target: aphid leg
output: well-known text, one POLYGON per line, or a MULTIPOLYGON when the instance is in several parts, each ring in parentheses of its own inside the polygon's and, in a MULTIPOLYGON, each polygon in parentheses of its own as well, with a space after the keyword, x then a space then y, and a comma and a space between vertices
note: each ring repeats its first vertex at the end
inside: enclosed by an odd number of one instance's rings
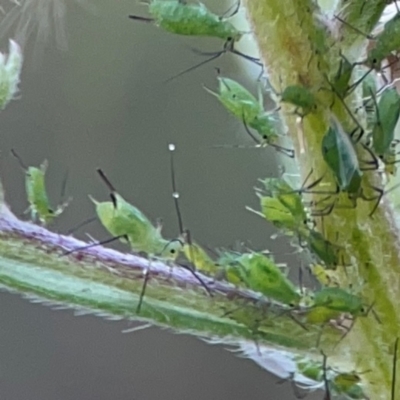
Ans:
POLYGON ((72 249, 65 252, 61 254, 61 256, 65 256, 78 251, 86 250, 93 247, 100 246, 113 242, 122 238, 123 238, 128 241, 128 238, 126 234, 117 236, 101 241, 89 244, 89 245, 84 246, 72 249))
POLYGON ((392 369, 392 373, 391 392, 391 400, 396 400, 395 396, 396 386, 396 382, 397 362, 397 357, 398 347, 399 337, 397 337, 395 341, 394 348, 394 352, 392 369))
MULTIPOLYGON (((268 145, 274 148, 279 152, 293 159, 295 155, 295 151, 292 149, 288 149, 286 148, 270 142, 269 138, 266 136, 262 137, 268 145)), ((244 115, 242 118, 245 129, 248 134, 258 146, 262 146, 262 144, 258 138, 251 132, 245 120, 244 115)))
POLYGON ((220 17, 220 20, 231 18, 236 15, 239 11, 241 4, 241 0, 237 0, 236 4, 234 4, 227 9, 220 17))
POLYGON ((140 314, 142 304, 146 289, 150 274, 151 259, 149 259, 149 266, 144 271, 144 280, 139 298, 138 304, 136 309, 136 313, 139 314, 140 314))
POLYGON ((363 171, 373 170, 374 171, 378 169, 379 167, 379 160, 376 156, 368 146, 362 143, 361 144, 363 148, 371 157, 371 159, 369 160, 364 160, 360 159, 360 162, 362 162, 367 165, 370 165, 370 167, 361 167, 360 165, 360 170, 363 171))
POLYGON ((383 197, 383 196, 400 187, 400 184, 396 184, 398 185, 395 185, 391 188, 389 190, 385 191, 382 189, 374 186, 370 186, 374 191, 378 193, 377 195, 369 198, 363 195, 361 197, 363 200, 368 201, 372 201, 376 200, 376 204, 372 211, 371 210, 370 216, 372 216, 375 212, 380 203, 380 202, 383 197))
POLYGON ((331 396, 330 389, 329 381, 327 375, 327 357, 323 351, 321 349, 321 353, 323 357, 322 370, 323 368, 323 378, 325 386, 325 400, 331 400, 331 396))
POLYGON ((96 217, 92 217, 80 223, 74 227, 70 229, 66 232, 66 235, 71 235, 81 228, 93 222, 97 221, 98 218, 96 217))

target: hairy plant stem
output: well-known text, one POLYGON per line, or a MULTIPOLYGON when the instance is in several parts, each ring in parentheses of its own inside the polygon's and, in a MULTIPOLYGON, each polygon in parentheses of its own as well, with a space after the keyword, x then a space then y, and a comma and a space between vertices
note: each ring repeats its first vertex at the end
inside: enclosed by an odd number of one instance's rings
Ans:
MULTIPOLYGON (((247 11, 270 82, 281 92, 287 85, 300 84, 310 89, 318 99, 318 109, 308 114, 300 121, 293 111, 293 107, 282 107, 281 117, 288 127, 288 132, 294 143, 302 181, 312 168, 314 179, 326 175, 327 191, 336 185, 322 157, 321 142, 327 128, 330 114, 334 113, 349 133, 354 123, 342 102, 331 90, 326 76, 334 76, 340 62, 340 54, 352 54, 358 59, 365 45, 356 34, 347 35, 350 29, 337 20, 332 20, 324 26, 327 47, 321 53, 315 34, 319 22, 325 18, 310 0, 297 1, 289 0, 246 0, 247 11)), ((364 376, 370 382, 369 393, 373 399, 390 399, 391 366, 393 354, 390 350, 398 333, 400 324, 400 314, 397 309, 400 296, 400 233, 395 221, 394 210, 385 196, 374 214, 370 216, 375 203, 358 199, 355 208, 334 208, 331 214, 323 218, 323 231, 328 239, 338 243, 342 247, 343 259, 352 267, 336 271, 342 286, 358 286, 361 294, 368 302, 373 304, 381 323, 373 318, 358 318, 352 330, 340 344, 340 351, 335 350, 335 357, 356 365, 358 371, 371 371, 364 376)), ((384 1, 348 1, 342 16, 350 20, 351 24, 363 28, 368 34, 384 9, 384 1), (367 24, 359 10, 361 3, 366 3, 370 19, 367 24)), ((363 187, 368 196, 375 191, 370 187, 383 187, 381 175, 376 171, 364 173, 363 187)), ((360 104, 360 95, 357 90, 345 100, 349 104, 360 104)), ((339 204, 348 204, 347 194, 340 194, 339 204)), ((318 201, 318 194, 309 193, 311 200, 318 201)), ((367 154, 360 150, 359 157, 365 159, 367 154)), ((329 356, 333 349, 325 349, 329 356)))

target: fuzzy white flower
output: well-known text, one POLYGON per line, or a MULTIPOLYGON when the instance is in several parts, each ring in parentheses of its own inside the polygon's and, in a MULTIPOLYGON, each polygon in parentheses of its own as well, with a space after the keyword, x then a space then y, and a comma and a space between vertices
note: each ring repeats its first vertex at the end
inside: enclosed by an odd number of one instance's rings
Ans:
MULTIPOLYGON (((3 7, 3 16, 0 15, 0 39, 6 37, 14 37, 24 49, 26 43, 31 36, 36 36, 36 44, 42 45, 48 41, 49 37, 54 38, 58 46, 64 50, 67 48, 67 41, 65 27, 66 6, 73 0, 12 0, 3 7)), ((87 0, 75 0, 75 2, 82 4, 87 0)))
POLYGON ((8 102, 14 98, 16 93, 18 90, 18 84, 20 80, 20 75, 22 67, 23 58, 21 48, 15 41, 11 40, 9 42, 9 54, 7 55, 0 52, 0 110, 4 109, 8 102))

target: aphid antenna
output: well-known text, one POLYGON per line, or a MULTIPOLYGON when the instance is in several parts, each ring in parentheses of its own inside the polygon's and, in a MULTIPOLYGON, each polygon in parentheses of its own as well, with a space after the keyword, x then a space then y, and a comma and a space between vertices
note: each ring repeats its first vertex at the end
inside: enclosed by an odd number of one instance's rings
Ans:
POLYGON ((392 369, 392 373, 391 392, 391 400, 396 400, 395 396, 396 388, 396 383, 397 363, 397 355, 398 349, 399 337, 397 337, 394 344, 394 352, 392 369))
POLYGON ((70 229, 66 232, 66 235, 71 235, 78 230, 83 227, 97 220, 97 217, 91 217, 80 223, 74 227, 70 229))
MULTIPOLYGON (((181 237, 187 240, 190 250, 190 256, 193 261, 194 257, 190 231, 184 229, 183 222, 182 214, 180 209, 179 200, 179 193, 177 189, 175 169, 174 158, 174 153, 176 149, 175 144, 171 143, 168 146, 170 154, 170 167, 172 190, 173 191, 172 195, 178 220, 179 234, 180 232, 181 237)), ((201 285, 212 298, 212 293, 202 278, 196 273, 195 268, 188 266, 178 264, 183 268, 189 271, 201 285)), ((184 244, 181 239, 177 238, 170 241, 167 245, 174 241, 179 241, 184 247, 184 244)))
POLYGON ((177 189, 176 181, 176 177, 174 161, 174 153, 176 149, 176 148, 175 144, 169 143, 168 147, 170 154, 170 170, 171 176, 172 192, 173 190, 172 195, 178 220, 178 225, 180 234, 184 234, 184 230, 182 216, 179 204, 179 197, 180 197, 179 193, 177 189))
POLYGON ((17 160, 21 168, 26 172, 28 169, 28 168, 24 163, 22 159, 14 149, 11 149, 11 153, 17 160))
POLYGON ((352 29, 356 32, 370 40, 373 40, 374 38, 373 36, 369 35, 348 23, 348 22, 342 19, 342 18, 335 14, 334 17, 336 19, 342 23, 343 24, 352 29))
POLYGON ((116 189, 115 188, 112 184, 111 182, 105 174, 103 170, 101 168, 97 168, 96 170, 102 180, 106 185, 110 191, 112 193, 116 193, 116 189))
POLYGON ((107 239, 93 243, 80 247, 72 249, 62 253, 60 256, 66 256, 70 254, 75 252, 89 249, 93 247, 100 246, 119 240, 123 238, 128 241, 129 240, 127 235, 125 234, 124 234, 107 239))

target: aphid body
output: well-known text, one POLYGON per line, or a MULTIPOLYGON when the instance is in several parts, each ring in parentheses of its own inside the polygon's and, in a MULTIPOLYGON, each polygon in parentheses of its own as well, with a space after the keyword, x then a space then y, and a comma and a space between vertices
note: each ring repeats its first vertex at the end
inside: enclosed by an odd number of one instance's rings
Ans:
POLYGON ((370 51, 368 55, 366 63, 372 68, 376 68, 380 66, 381 63, 391 52, 396 51, 400 48, 400 13, 397 13, 394 18, 389 21, 385 24, 382 32, 375 38, 376 42, 375 46, 370 51))
POLYGON ((328 309, 333 311, 337 311, 343 313, 349 313, 354 317, 367 315, 368 308, 365 305, 360 297, 350 293, 342 288, 336 287, 325 287, 315 293, 314 298, 314 303, 313 307, 324 307, 328 309))
POLYGON ((400 96, 395 88, 389 88, 383 92, 376 107, 375 122, 372 130, 373 146, 376 153, 381 156, 388 152, 394 139, 395 128, 397 124, 400 114, 400 96))
POLYGON ((219 93, 216 93, 206 88, 207 91, 217 97, 227 110, 247 126, 257 131, 263 140, 264 140, 269 144, 273 143, 281 136, 277 133, 273 118, 270 114, 266 113, 264 109, 262 96, 257 100, 247 89, 237 82, 231 79, 223 77, 218 77, 219 85, 219 93))
POLYGON ((46 225, 52 222, 55 218, 61 214, 68 205, 69 201, 59 206, 55 210, 51 207, 46 189, 45 176, 48 165, 47 159, 42 163, 39 168, 31 166, 27 168, 19 156, 14 150, 11 150, 12 154, 16 157, 21 167, 24 171, 26 176, 25 181, 25 185, 29 207, 27 211, 31 211, 31 217, 33 221, 38 219, 42 225, 46 225))
POLYGON ((142 20, 153 21, 159 26, 169 32, 181 35, 198 36, 204 36, 220 38, 226 41, 238 41, 242 37, 243 33, 234 27, 230 21, 215 14, 208 10, 204 4, 200 3, 188 4, 182 1, 174 0, 167 1, 159 0, 151 0, 147 7, 152 18, 148 19, 134 16, 130 16, 130 18, 142 20))
POLYGON ((182 250, 188 260, 194 265, 197 270, 212 276, 215 276, 219 270, 218 264, 213 260, 211 258, 203 248, 195 242, 189 243, 184 243, 182 250))
POLYGON ((322 141, 322 153, 324 159, 334 174, 340 190, 349 193, 349 195, 358 195, 361 189, 362 172, 360 168, 355 148, 349 136, 342 128, 337 120, 331 117, 331 123, 329 128, 322 141))
POLYGON ((303 115, 305 115, 316 110, 317 106, 317 101, 315 97, 311 91, 305 87, 300 85, 291 85, 287 86, 281 94, 281 101, 289 103, 294 105, 299 108, 302 108, 303 112, 303 115))
POLYGON ((91 199, 95 204, 98 217, 103 225, 110 234, 121 239, 121 241, 127 242, 135 252, 143 252, 149 255, 154 255, 169 259, 175 259, 182 247, 181 241, 168 241, 161 236, 161 227, 155 227, 147 217, 137 208, 129 203, 121 196, 113 191, 111 196, 112 201, 102 202, 98 202, 92 198, 91 199))
POLYGON ((297 305, 301 301, 301 296, 296 288, 272 259, 260 253, 247 253, 241 254, 225 253, 219 261, 219 264, 234 269, 235 273, 231 273, 236 279, 241 281, 247 288, 261 293, 267 297, 285 304, 292 306, 297 305))

